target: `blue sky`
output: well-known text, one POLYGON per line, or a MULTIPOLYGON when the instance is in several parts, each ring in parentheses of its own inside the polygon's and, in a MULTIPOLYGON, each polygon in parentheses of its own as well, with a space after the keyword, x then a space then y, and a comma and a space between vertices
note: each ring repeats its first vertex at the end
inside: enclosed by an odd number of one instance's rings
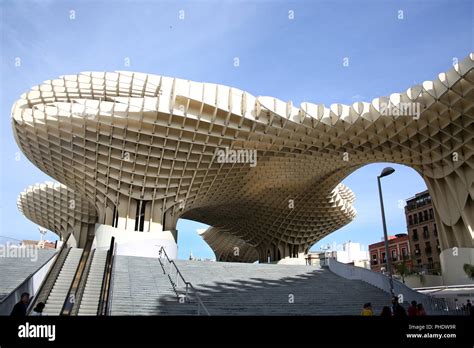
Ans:
MULTIPOLYGON (((469 0, 369 1, 204 1, 1 1, 1 140, 0 234, 17 238, 39 238, 37 227, 22 216, 16 208, 16 198, 23 189, 32 184, 50 179, 22 156, 18 162, 15 157, 19 150, 12 136, 10 114, 12 104, 24 92, 45 80, 83 71, 100 71, 129 70, 230 85, 257 95, 273 96, 283 100, 292 100, 295 106, 304 101, 329 105, 337 102, 350 104, 356 101, 370 101, 376 97, 406 90, 410 86, 435 78, 437 74, 450 68, 454 58, 463 59, 473 50, 473 2, 469 0), (349 66, 343 67, 344 57, 349 58, 349 66), (234 66, 235 58, 239 59, 239 67, 234 66), (295 18, 288 18, 291 10, 295 18), (15 66, 19 57, 21 65, 15 66)), ((380 240, 382 235, 377 190, 376 177, 385 164, 372 164, 358 170, 343 181, 355 192, 358 215, 353 222, 322 240, 316 245, 353 240, 366 245, 380 240)), ((410 168, 394 165, 396 173, 384 179, 384 190, 388 228, 391 234, 406 231, 403 209, 399 208, 399 202, 426 188, 422 178, 410 168)), ((179 258, 188 257, 191 248, 197 257, 212 257, 212 251, 195 232, 206 225, 182 220, 178 223, 179 237, 179 258)))

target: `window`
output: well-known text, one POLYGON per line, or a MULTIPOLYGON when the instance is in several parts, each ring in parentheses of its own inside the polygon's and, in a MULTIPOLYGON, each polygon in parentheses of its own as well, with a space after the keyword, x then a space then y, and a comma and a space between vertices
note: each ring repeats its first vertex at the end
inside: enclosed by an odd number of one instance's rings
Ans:
POLYGON ((431 246, 430 242, 426 242, 425 245, 425 252, 428 254, 432 252, 431 246))
POLYGON ((415 254, 419 255, 420 253, 420 251, 419 244, 415 244, 415 254))
POLYGON ((397 254, 396 250, 393 250, 391 251, 392 261, 397 261, 397 254))
POLYGON ((407 248, 402 248, 402 255, 404 259, 407 258, 408 255, 407 248))
POLYGON ((116 206, 114 206, 113 216, 112 221, 112 227, 117 227, 118 225, 118 210, 116 206))
POLYGON ((430 208, 429 211, 429 217, 430 219, 434 219, 434 213, 432 208, 430 208))
POLYGON ((437 236, 438 235, 437 228, 436 224, 434 224, 434 231, 433 231, 435 236, 437 236))
POLYGON ((423 213, 423 217, 424 221, 427 221, 428 219, 428 212, 426 209, 423 213))
POLYGON ((417 259, 417 263, 419 266, 422 262, 421 259, 417 259))
POLYGON ((410 227, 413 223, 413 220, 412 215, 409 215, 408 218, 408 223, 410 227))
POLYGON ((423 235, 424 239, 428 239, 429 237, 429 235, 428 226, 423 226, 423 235))
POLYGON ((384 256, 386 256, 384 252, 382 254, 382 263, 386 263, 386 257, 384 256))
POLYGON ((144 201, 137 201, 136 215, 135 222, 135 231, 144 231, 145 211, 146 203, 148 202, 144 201))
POLYGON ((418 224, 418 216, 415 212, 414 217, 414 224, 418 224))
POLYGON ((430 258, 432 257, 428 258, 428 267, 429 269, 433 269, 434 267, 434 263, 432 258, 430 258))
POLYGON ((372 254, 372 263, 373 265, 377 265, 378 263, 377 258, 377 254, 372 254))
POLYGON ((419 212, 418 215, 418 219, 420 223, 423 221, 423 217, 422 212, 419 212))
POLYGON ((412 231, 413 235, 413 240, 415 241, 419 240, 418 239, 417 229, 413 229, 412 231))

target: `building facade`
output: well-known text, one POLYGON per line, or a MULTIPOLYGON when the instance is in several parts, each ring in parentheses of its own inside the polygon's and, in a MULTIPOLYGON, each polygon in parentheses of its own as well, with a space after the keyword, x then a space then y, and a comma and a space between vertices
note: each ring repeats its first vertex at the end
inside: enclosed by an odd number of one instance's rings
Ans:
POLYGON ((431 197, 428 191, 426 190, 408 199, 405 208, 406 221, 410 245, 412 252, 414 271, 429 274, 440 274, 441 270, 440 257, 441 248, 439 243, 437 227, 435 219, 434 208, 431 197))
MULTIPOLYGON (((388 237, 389 247, 390 262, 392 266, 392 272, 396 274, 396 266, 404 261, 408 269, 412 269, 413 264, 411 256, 411 252, 408 234, 396 234, 398 235, 388 237)), ((371 270, 383 273, 387 271, 387 261, 384 241, 383 241, 369 245, 370 265, 371 270)))
POLYGON ((339 262, 353 265, 359 267, 366 268, 370 268, 369 263, 369 252, 363 248, 362 244, 350 241, 343 243, 342 250, 326 250, 310 252, 306 255, 306 263, 310 265, 326 265, 327 259, 331 258, 335 259, 339 262))

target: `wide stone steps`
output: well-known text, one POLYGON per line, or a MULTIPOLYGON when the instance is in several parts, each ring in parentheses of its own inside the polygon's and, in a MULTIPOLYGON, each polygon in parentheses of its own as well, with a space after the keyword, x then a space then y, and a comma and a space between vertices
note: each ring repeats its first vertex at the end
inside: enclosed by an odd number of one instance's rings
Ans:
POLYGON ((68 292, 77 269, 83 250, 79 248, 71 248, 62 267, 58 277, 57 278, 45 304, 44 315, 59 315, 65 301, 68 292))
MULTIPOLYGON (((229 263, 190 261, 177 260, 176 264, 186 280, 191 283, 211 315, 360 315, 364 303, 371 302, 377 315, 383 306, 390 305, 390 296, 381 290, 361 281, 344 279, 325 269, 320 269, 313 266, 229 263)), ((197 315, 197 303, 191 291, 188 302, 181 303, 172 288, 167 274, 164 273, 157 259, 125 256, 117 256, 115 267, 112 301, 112 315, 197 315)), ((177 289, 184 294, 184 287, 177 289)))
POLYGON ((14 246, 4 247, 2 244, 3 252, 0 258, 0 300, 8 295, 30 275, 35 273, 58 251, 53 249, 21 248, 14 246))

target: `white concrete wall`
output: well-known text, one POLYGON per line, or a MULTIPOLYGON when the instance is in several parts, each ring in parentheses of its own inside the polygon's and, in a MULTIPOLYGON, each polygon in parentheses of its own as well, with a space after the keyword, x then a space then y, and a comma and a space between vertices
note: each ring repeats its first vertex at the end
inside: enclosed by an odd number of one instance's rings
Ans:
POLYGON ((175 240, 176 231, 170 231, 142 232, 131 231, 100 224, 96 224, 95 236, 92 247, 101 250, 107 250, 110 246, 111 237, 114 236, 117 244, 117 255, 137 256, 146 257, 159 257, 158 253, 161 246, 165 248, 167 254, 170 259, 177 259, 177 244, 175 240))
POLYGON ((440 260, 442 272, 442 276, 444 281, 444 285, 451 285, 474 284, 474 281, 468 278, 467 274, 463 271, 463 265, 467 263, 468 264, 474 265, 474 248, 452 248, 443 250, 440 254, 440 260))
POLYGON ((369 251, 363 251, 360 243, 347 242, 343 244, 343 250, 337 250, 337 261, 344 263, 349 263, 356 262, 364 260, 369 260, 369 251))
POLYGON ((291 258, 288 257, 272 263, 288 265, 306 265, 306 260, 304 257, 292 258, 291 258))
POLYGON ((422 279, 422 281, 418 275, 411 275, 407 277, 405 277, 405 285, 409 286, 411 288, 429 287, 440 286, 444 285, 443 277, 438 275, 423 275, 422 279))

